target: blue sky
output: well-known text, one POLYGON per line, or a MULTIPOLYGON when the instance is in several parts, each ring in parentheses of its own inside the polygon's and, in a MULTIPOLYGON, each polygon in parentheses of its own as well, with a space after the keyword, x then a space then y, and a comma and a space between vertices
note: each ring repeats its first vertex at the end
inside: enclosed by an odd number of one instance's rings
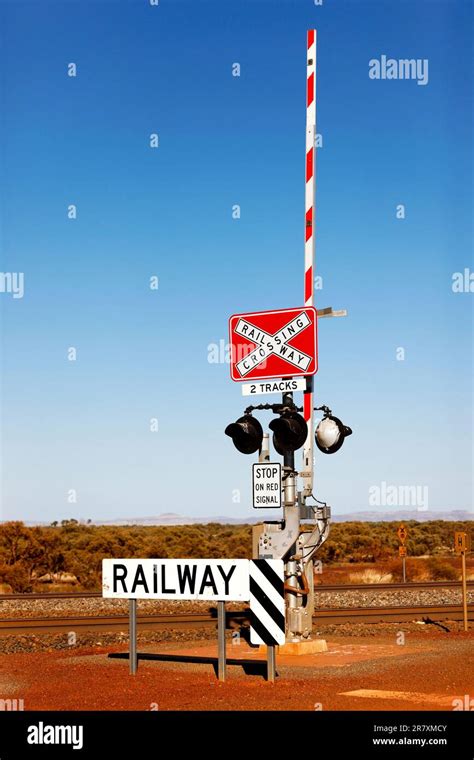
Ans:
POLYGON ((452 274, 472 267, 472 6, 462 1, 356 2, 298 0, 166 1, 153 8, 147 0, 95 2, 3 1, 0 5, 2 35, 1 216, 1 272, 25 272, 24 298, 1 292, 2 479, 0 519, 50 520, 74 517, 94 520, 171 513, 236 517, 250 515, 251 458, 238 454, 222 431, 246 406, 226 363, 209 363, 209 345, 227 340, 227 319, 232 313, 299 306, 303 299, 303 254, 306 29, 318 29, 317 131, 324 137, 317 158, 317 272, 324 280, 315 305, 348 309, 347 319, 320 320, 316 402, 328 404, 355 432, 336 456, 316 455, 316 496, 331 503, 336 514, 369 508, 369 489, 382 483, 428 487, 430 509, 472 509, 472 390, 473 292, 453 293, 452 274), (369 79, 369 60, 382 57, 429 59, 429 81, 369 79), (159 134, 159 149, 149 148, 150 133, 159 134), (396 219, 396 204, 405 204, 406 219, 396 219), (77 219, 67 219, 68 205, 77 205, 77 219), (241 205, 241 219, 232 219, 232 205, 241 205), (77 63, 77 77, 66 75, 70 62, 77 63), (241 77, 231 76, 234 62, 241 63, 241 77), (159 277, 158 291, 148 287, 152 275, 159 277), (68 347, 77 349, 77 361, 68 361, 68 347), (405 361, 396 360, 397 347, 405 348, 405 361), (158 419, 158 432, 150 432, 151 418, 158 419), (77 502, 67 501, 74 488, 77 502))

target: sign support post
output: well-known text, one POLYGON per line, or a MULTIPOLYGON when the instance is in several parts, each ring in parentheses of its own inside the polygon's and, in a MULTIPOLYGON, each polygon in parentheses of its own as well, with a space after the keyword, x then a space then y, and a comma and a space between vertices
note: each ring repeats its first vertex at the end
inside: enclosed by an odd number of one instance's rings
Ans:
POLYGON ((463 605, 463 611, 464 631, 468 631, 468 621, 467 598, 467 585, 466 562, 466 552, 462 550, 461 554, 462 560, 462 583, 463 605))
POLYGON ((217 601, 218 623, 218 680, 225 683, 226 677, 226 640, 225 636, 226 624, 225 601, 217 601))
POLYGON ((137 599, 130 599, 129 602, 129 670, 131 675, 135 675, 137 671, 138 660, 137 655, 137 599))
POLYGON ((466 532, 460 531, 455 531, 454 540, 454 546, 456 553, 461 554, 462 570, 462 585, 463 607, 463 625, 464 631, 468 631, 468 620, 467 597, 467 584, 466 561, 466 552, 470 550, 470 537, 466 532))

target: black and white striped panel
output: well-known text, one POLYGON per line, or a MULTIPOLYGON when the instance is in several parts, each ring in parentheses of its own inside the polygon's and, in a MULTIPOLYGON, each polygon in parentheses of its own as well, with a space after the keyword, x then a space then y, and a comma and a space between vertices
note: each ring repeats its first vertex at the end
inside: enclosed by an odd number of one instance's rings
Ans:
POLYGON ((284 565, 283 560, 267 559, 250 560, 250 640, 252 644, 280 645, 285 643, 285 610, 284 587, 284 565))

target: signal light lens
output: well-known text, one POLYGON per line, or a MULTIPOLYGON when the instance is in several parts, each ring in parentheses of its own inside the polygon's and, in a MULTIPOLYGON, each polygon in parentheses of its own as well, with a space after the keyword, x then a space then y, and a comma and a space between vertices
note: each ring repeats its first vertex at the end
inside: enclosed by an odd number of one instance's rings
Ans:
POLYGON ((337 452, 341 447, 346 437, 352 434, 352 429, 342 423, 340 419, 331 415, 326 415, 319 423, 316 429, 315 436, 315 441, 318 449, 324 453, 329 454, 337 452))
POLYGON ((304 418, 296 412, 283 412, 279 417, 271 421, 269 426, 273 433, 273 443, 276 450, 280 455, 297 450, 302 446, 306 440, 308 431, 307 424, 304 418))
POLYGON ((254 453, 260 449, 263 441, 263 430, 261 425, 257 419, 250 415, 246 414, 235 422, 228 425, 225 430, 225 434, 232 438, 234 444, 238 451, 245 454, 250 454, 254 453))

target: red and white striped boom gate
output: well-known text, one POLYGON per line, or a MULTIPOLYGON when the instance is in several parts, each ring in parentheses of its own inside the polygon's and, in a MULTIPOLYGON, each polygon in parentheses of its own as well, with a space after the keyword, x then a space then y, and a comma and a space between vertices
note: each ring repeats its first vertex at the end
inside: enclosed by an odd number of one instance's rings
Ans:
MULTIPOLYGON (((304 306, 314 306, 315 237, 316 233, 315 216, 316 140, 316 72, 317 34, 316 30, 308 30, 307 35, 307 76, 306 99, 306 154, 305 177, 305 241, 304 264, 304 306)), ((314 438, 313 423, 313 377, 307 377, 307 389, 304 395, 304 415, 308 428, 308 434, 303 450, 303 493, 306 497, 311 494, 313 489, 313 442, 314 438)))

